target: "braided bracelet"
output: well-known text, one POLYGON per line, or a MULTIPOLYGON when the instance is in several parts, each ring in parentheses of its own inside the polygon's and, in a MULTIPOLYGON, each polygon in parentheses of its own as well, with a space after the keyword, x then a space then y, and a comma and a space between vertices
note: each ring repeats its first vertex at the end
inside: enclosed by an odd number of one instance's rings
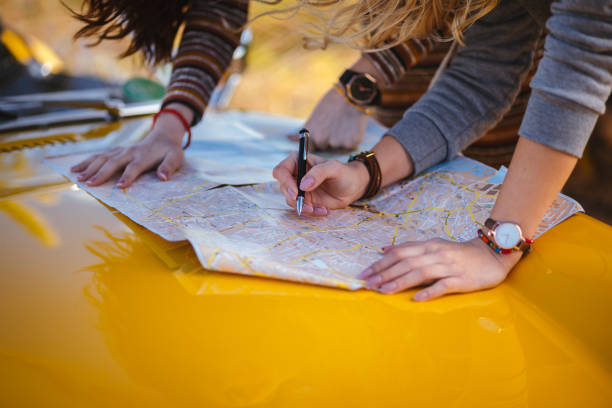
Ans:
POLYGON ((355 161, 355 160, 363 162, 367 169, 370 177, 365 193, 360 199, 374 197, 379 191, 382 184, 382 173, 378 161, 374 152, 369 151, 365 151, 354 156, 350 156, 348 162, 355 161))
POLYGON ((159 116, 163 113, 168 113, 173 115, 177 117, 184 127, 188 135, 187 141, 183 147, 185 149, 190 146, 192 136, 191 127, 189 123, 183 115, 177 110, 170 108, 163 108, 157 113, 153 117, 153 122, 152 127, 154 127, 157 120, 159 116))

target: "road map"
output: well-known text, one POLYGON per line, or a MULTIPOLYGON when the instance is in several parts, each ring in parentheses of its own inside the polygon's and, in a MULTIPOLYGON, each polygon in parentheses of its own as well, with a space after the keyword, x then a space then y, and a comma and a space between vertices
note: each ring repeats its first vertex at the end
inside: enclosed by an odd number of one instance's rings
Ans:
MULTIPOLYGON (((505 174, 505 168, 497 170, 467 158, 459 157, 430 169, 420 176, 387 187, 376 197, 368 201, 358 202, 346 209, 332 211, 326 218, 298 217, 294 209, 288 207, 275 182, 238 186, 227 185, 221 177, 216 179, 210 175, 228 173, 231 180, 240 180, 241 168, 234 169, 226 164, 188 156, 185 165, 170 181, 160 182, 153 173, 145 174, 130 188, 122 190, 115 187, 116 180, 97 187, 89 187, 76 181, 75 175, 68 169, 87 154, 48 158, 47 163, 89 193, 169 241, 190 240, 204 269, 275 278, 354 290, 364 287, 364 282, 356 278, 362 270, 381 257, 382 247, 401 242, 439 237, 455 241, 465 241, 475 237, 477 229, 489 215, 505 174)), ((583 208, 572 199, 560 194, 550 208, 537 231, 536 237, 583 208)))

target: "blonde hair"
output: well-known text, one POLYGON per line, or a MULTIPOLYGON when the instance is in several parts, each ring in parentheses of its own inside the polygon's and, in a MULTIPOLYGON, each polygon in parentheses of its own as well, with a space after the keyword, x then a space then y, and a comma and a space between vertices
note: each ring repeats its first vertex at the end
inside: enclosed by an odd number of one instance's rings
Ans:
MULTIPOLYGON (((343 43, 354 48, 366 51, 388 48, 412 38, 433 38, 439 40, 447 40, 454 39, 463 45, 463 34, 468 27, 495 8, 499 0, 296 0, 296 5, 279 10, 272 10, 257 16, 274 15, 280 18, 290 18, 299 13, 305 15, 307 19, 305 34, 306 46, 310 48, 324 48, 330 42, 343 43)), ((259 0, 268 4, 278 4, 283 0, 259 0)))

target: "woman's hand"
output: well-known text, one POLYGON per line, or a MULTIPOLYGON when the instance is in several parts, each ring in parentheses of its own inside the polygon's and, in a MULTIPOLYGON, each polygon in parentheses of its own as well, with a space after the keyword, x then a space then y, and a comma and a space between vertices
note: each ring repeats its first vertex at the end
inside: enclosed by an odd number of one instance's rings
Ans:
MULTIPOLYGON (((304 125, 304 127, 310 131, 312 147, 318 150, 333 149, 353 149, 360 143, 363 138, 368 118, 368 116, 347 102, 344 96, 336 90, 332 88, 321 99, 316 106, 304 125)), ((298 140, 298 136, 294 135, 289 135, 290 140, 298 140)))
MULTIPOLYGON (((105 152, 93 155, 72 167, 70 171, 80 173, 77 177, 78 181, 85 182, 90 186, 96 186, 104 183, 120 170, 125 168, 116 186, 122 188, 127 188, 143 173, 157 166, 157 176, 164 181, 168 180, 182 165, 184 161, 182 142, 185 130, 181 122, 172 115, 162 114, 158 119, 152 131, 140 142, 128 147, 116 147, 105 152)), ((173 106, 174 109, 182 109, 185 117, 190 117, 194 113, 183 111, 190 108, 173 106)))
MULTIPOLYGON (((306 192, 303 207, 302 213, 308 215, 323 216, 327 215, 329 210, 343 208, 360 198, 364 193, 369 181, 369 174, 364 164, 358 161, 347 163, 342 163, 336 160, 328 160, 315 155, 308 155, 309 170, 302 179, 300 188, 306 192)), ((275 167, 272 174, 280 183, 282 192, 288 205, 295 208, 297 196, 297 153, 293 153, 275 167)))
POLYGON ((504 280, 514 265, 520 260, 521 252, 503 255, 494 253, 479 237, 467 242, 457 243, 441 239, 434 239, 423 242, 409 242, 389 247, 383 248, 384 256, 361 273, 358 277, 367 280, 366 287, 388 294, 395 293, 421 285, 431 285, 416 293, 413 299, 417 301, 425 301, 450 293, 474 291, 494 287, 504 280))

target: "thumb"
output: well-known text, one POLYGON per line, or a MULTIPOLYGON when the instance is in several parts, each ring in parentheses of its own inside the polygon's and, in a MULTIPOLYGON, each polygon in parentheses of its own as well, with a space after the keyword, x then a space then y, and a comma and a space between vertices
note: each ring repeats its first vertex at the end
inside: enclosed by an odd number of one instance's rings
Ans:
POLYGON ((328 179, 335 177, 338 172, 340 164, 339 161, 331 160, 313 166, 305 175, 300 184, 300 188, 304 191, 313 191, 328 179))

